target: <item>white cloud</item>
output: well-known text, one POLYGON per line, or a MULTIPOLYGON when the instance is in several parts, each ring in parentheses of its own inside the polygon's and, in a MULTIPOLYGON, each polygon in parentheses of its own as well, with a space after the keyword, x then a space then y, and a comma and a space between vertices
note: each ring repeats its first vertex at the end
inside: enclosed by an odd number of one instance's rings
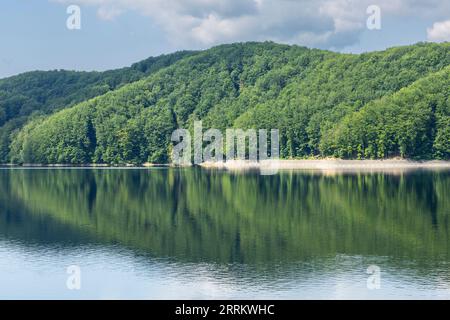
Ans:
MULTIPOLYGON (((375 4, 381 7, 382 15, 430 16, 436 20, 441 19, 443 14, 450 12, 450 1, 445 0, 285 0, 78 0, 77 4, 95 6, 100 18, 110 20, 124 12, 131 10, 150 17, 166 34, 168 39, 179 47, 188 46, 204 47, 219 43, 252 40, 268 40, 329 48, 339 48, 354 44, 363 30, 365 30, 367 15, 366 10, 369 5, 375 4)), ((73 0, 50 0, 63 3, 71 3, 73 0)))
POLYGON ((427 31, 428 40, 436 42, 450 41, 450 20, 446 20, 448 21, 438 22, 434 23, 432 28, 428 28, 427 31))

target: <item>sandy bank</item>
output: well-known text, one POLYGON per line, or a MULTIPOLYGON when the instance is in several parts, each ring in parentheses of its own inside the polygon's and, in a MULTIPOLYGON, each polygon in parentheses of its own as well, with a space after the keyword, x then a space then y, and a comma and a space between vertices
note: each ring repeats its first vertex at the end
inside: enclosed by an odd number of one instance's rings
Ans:
POLYGON ((213 168, 233 170, 267 169, 268 170, 313 170, 336 171, 384 171, 397 170, 420 169, 450 169, 450 161, 421 161, 399 160, 325 160, 267 160, 259 162, 241 161, 237 160, 225 162, 205 162, 199 166, 206 168, 213 168))

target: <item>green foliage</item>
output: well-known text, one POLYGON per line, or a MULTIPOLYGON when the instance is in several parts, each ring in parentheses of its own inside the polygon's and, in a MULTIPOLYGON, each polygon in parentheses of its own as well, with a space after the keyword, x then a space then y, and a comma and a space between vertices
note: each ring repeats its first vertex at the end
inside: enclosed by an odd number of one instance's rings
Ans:
POLYGON ((0 80, 0 163, 8 162, 12 134, 37 115, 42 114, 51 114, 61 109, 70 107, 76 104, 116 89, 124 85, 138 80, 175 63, 179 60, 194 54, 196 52, 181 51, 172 54, 149 58, 125 68, 101 72, 50 71, 38 71, 26 73, 0 80))
MULTIPOLYGON (((128 75, 129 70, 147 72, 145 65, 135 64, 132 68, 109 72, 123 77, 113 83, 102 80, 88 90, 97 90, 95 94, 77 93, 83 102, 73 106, 73 101, 53 104, 38 99, 44 108, 22 102, 29 98, 21 93, 9 95, 2 91, 0 81, 0 101, 27 105, 24 117, 11 117, 5 108, 0 108, 0 118, 18 121, 17 129, 27 122, 24 128, 15 132, 0 127, 0 140, 8 147, 0 153, 14 162, 65 163, 80 163, 141 164, 147 162, 169 162, 170 134, 174 128, 192 128, 193 120, 204 120, 204 126, 223 129, 230 127, 265 129, 279 128, 281 133, 281 155, 286 158, 318 156, 365 159, 397 156, 421 159, 449 159, 449 87, 450 44, 420 44, 358 55, 342 54, 266 42, 223 45, 198 53, 183 54, 151 70, 150 74, 141 80, 121 85, 139 78, 128 75), (66 109, 49 116, 52 106, 66 109), (109 90, 99 90, 107 82, 109 90)), ((23 85, 37 90, 38 86, 25 80, 23 85)), ((52 90, 44 87, 43 92, 51 97, 52 90)), ((70 97, 67 93, 59 97, 70 97)))
POLYGON ((443 70, 422 79, 390 96, 371 102, 358 111, 348 115, 336 125, 328 129, 322 140, 322 148, 324 152, 343 158, 383 158, 395 156, 424 159, 431 158, 448 159, 450 150, 448 137, 450 118, 449 90, 450 86, 450 68, 448 67, 443 70))

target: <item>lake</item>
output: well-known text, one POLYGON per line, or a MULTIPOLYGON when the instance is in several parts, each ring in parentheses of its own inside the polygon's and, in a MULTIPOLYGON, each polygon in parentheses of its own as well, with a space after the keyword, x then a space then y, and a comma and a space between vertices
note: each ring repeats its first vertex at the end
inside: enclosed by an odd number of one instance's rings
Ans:
POLYGON ((146 169, 0 169, 0 299, 296 299, 450 299, 450 171, 428 171, 420 170, 392 173, 353 173, 327 174, 310 171, 287 171, 271 176, 262 176, 255 172, 235 173, 217 170, 152 168, 146 169), (69 285, 74 275, 78 284, 75 288, 69 285))

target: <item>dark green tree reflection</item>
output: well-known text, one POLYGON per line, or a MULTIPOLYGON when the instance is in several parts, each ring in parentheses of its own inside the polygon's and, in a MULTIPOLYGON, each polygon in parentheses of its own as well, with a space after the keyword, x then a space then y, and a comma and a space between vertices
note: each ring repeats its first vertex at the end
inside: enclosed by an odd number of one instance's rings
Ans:
POLYGON ((160 169, 142 170, 0 170, 0 235, 28 241, 55 242, 65 244, 96 241, 105 244, 119 244, 140 252, 145 252, 157 257, 169 257, 180 261, 254 264, 270 262, 292 262, 338 254, 359 255, 374 255, 423 261, 431 259, 450 261, 450 173, 421 171, 397 174, 349 174, 331 175, 303 172, 284 172, 274 176, 261 176, 255 173, 235 174, 220 171, 160 169))

